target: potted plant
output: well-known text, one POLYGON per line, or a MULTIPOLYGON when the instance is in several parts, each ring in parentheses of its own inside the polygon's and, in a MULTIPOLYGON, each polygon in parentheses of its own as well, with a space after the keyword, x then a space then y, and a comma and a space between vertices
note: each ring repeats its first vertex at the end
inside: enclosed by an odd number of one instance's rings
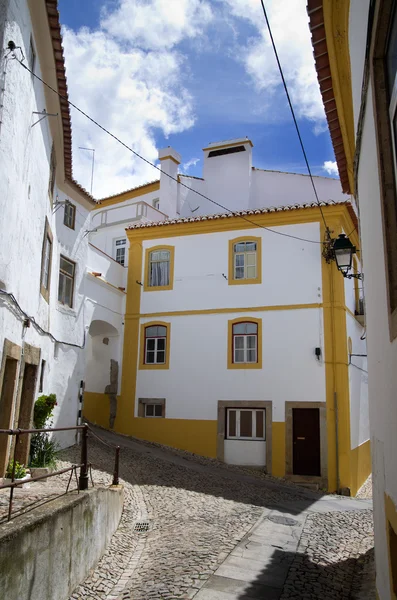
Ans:
MULTIPOLYGON (((42 476, 50 473, 56 467, 56 453, 58 449, 58 443, 50 438, 49 433, 45 432, 32 434, 30 448, 30 462, 29 464, 32 477, 42 476)), ((51 425, 53 423, 47 421, 53 416, 53 411, 57 403, 55 394, 41 395, 36 401, 34 407, 34 415, 33 420, 35 429, 42 429, 51 425)))
MULTIPOLYGON (((14 480, 16 482, 21 482, 21 486, 17 487, 28 487, 28 485, 22 483, 28 481, 31 477, 31 475, 27 473, 25 466, 21 464, 17 461, 15 461, 14 480)), ((4 484, 12 482, 12 475, 14 467, 14 461, 11 459, 7 468, 5 476, 3 479, 4 484)))

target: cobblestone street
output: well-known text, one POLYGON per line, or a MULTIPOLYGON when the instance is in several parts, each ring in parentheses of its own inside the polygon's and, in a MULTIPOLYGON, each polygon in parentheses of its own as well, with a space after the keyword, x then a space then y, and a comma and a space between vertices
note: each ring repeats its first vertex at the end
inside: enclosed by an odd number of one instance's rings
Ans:
MULTIPOLYGON (((256 477, 242 469, 223 466, 217 462, 135 441, 98 430, 98 434, 109 442, 121 444, 121 475, 125 489, 125 506, 120 525, 107 551, 90 577, 73 592, 72 600, 100 600, 166 600, 199 597, 207 600, 232 598, 244 600, 255 598, 373 598, 369 591, 366 596, 356 596, 357 575, 373 545, 372 516, 369 500, 340 499, 335 509, 330 499, 339 497, 325 496, 323 505, 318 494, 265 477, 256 477), (300 526, 291 534, 296 540, 297 550, 284 554, 281 562, 288 563, 288 571, 283 588, 278 588, 273 595, 260 596, 260 589, 246 580, 246 590, 227 595, 222 591, 224 584, 234 580, 228 577, 223 580, 217 575, 224 569, 222 565, 239 543, 243 544, 247 536, 256 533, 254 527, 262 517, 266 526, 270 524, 268 516, 272 510, 291 517, 300 526), (148 531, 135 531, 137 522, 148 522, 148 531), (222 584, 220 592, 212 591, 213 582, 222 584), (318 504, 318 512, 311 511, 318 504)), ((93 464, 94 483, 110 484, 113 467, 113 452, 91 437, 89 459, 93 464)), ((70 461, 77 461, 79 449, 75 447, 63 452, 61 466, 70 461)), ((272 561, 281 553, 277 542, 278 529, 268 537, 272 543, 272 561)))

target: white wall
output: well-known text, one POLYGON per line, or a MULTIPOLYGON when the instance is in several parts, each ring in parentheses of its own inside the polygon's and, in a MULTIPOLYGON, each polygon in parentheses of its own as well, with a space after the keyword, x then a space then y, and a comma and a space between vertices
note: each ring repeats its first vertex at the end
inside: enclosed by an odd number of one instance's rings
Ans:
MULTIPOLYGON (((84 286, 87 243, 84 233, 89 223, 89 206, 87 201, 66 184, 55 185, 54 200, 64 201, 67 196, 76 206, 76 228, 72 230, 63 225, 63 206, 54 215, 48 193, 49 177, 49 162, 53 140, 50 129, 49 118, 31 127, 40 117, 32 111, 42 111, 47 105, 42 85, 15 61, 10 61, 7 66, 3 116, 0 139, 0 273, 1 287, 14 294, 22 309, 36 320, 43 329, 52 333, 58 340, 79 345, 83 344, 85 328, 84 286), (73 308, 67 309, 58 304, 59 254, 65 255, 77 264, 73 308), (50 301, 46 302, 40 293, 42 247, 46 217, 53 235, 50 301)), ((76 425, 80 379, 84 379, 84 354, 79 348, 54 343, 47 335, 41 335, 32 325, 26 331, 25 342, 41 349, 41 358, 46 361, 43 393, 57 393, 58 406, 55 411, 54 426, 76 425)), ((11 0, 3 38, 23 47, 25 57, 29 56, 30 35, 35 37, 26 1, 11 0)), ((22 322, 3 302, 0 307, 0 353, 6 338, 22 347, 22 322)), ((74 432, 60 436, 60 442, 64 445, 74 442, 74 432)), ((45 77, 41 69, 40 57, 37 51, 35 71, 40 77, 45 77)), ((63 156, 59 155, 56 160, 62 170, 63 156)), ((1 72, 4 65, 1 53, 1 72)), ((48 59, 44 65, 48 69, 48 59)))
MULTIPOLYGON (((277 235, 258 227, 253 229, 206 234, 194 235, 144 241, 143 245, 144 249, 163 244, 175 246, 175 265, 173 290, 154 292, 141 291, 141 313, 149 313, 162 311, 193 310, 208 308, 226 308, 291 304, 322 303, 321 254, 321 244, 300 242, 295 239, 277 235), (228 264, 229 240, 244 235, 262 237, 262 284, 246 285, 229 285, 223 274, 228 276, 228 264)), ((320 241, 320 228, 318 222, 274 228, 279 231, 302 237, 309 240, 320 241)), ((142 281, 145 267, 142 267, 142 281)))
POLYGON ((397 507, 397 472, 396 468, 397 446, 396 430, 397 426, 397 340, 390 341, 388 314, 388 306, 381 202, 377 169, 378 161, 372 96, 373 92, 371 81, 368 90, 366 112, 362 136, 358 183, 363 259, 365 274, 364 287, 365 291, 368 356, 368 375, 370 406, 371 449, 372 449, 374 477, 374 509, 377 585, 380 598, 386 598, 390 596, 384 504, 385 491, 397 507))
MULTIPOLYGON (((368 389, 368 376, 367 357, 352 356, 349 368, 350 413, 351 437, 351 448, 353 449, 370 439, 369 422, 368 389)), ((366 341, 360 338, 366 333, 364 329, 356 319, 347 313, 347 337, 351 339, 352 345, 352 354, 362 354, 367 354, 366 341)))
POLYGON ((368 15, 370 0, 350 0, 349 27, 350 52, 351 74, 354 115, 354 120, 355 132, 357 132, 357 125, 360 111, 364 65, 365 59, 367 36, 367 29, 368 15))
MULTIPOLYGON (((195 419, 217 419, 217 400, 264 400, 273 402, 273 421, 285 421, 284 401, 315 402, 325 402, 325 372, 323 363, 317 360, 314 353, 315 347, 322 346, 323 329, 320 309, 308 309, 258 312, 166 317, 160 319, 171 324, 170 337, 171 341, 170 366, 169 370, 138 370, 136 397, 153 397, 166 398, 166 418, 195 419), (263 337, 262 341, 263 369, 227 369, 228 321, 239 317, 246 318, 251 316, 262 320, 263 337)), ((140 321, 145 324, 153 319, 145 318, 140 321)))

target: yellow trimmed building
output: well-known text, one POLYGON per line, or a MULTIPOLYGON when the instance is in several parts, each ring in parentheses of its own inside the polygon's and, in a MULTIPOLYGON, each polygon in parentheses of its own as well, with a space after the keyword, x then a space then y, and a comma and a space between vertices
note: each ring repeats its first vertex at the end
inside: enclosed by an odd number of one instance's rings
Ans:
MULTIPOLYGON (((125 311, 117 335, 120 349, 112 359, 119 363, 117 393, 97 387, 94 377, 86 382, 84 414, 89 420, 115 431, 235 464, 260 467, 273 475, 316 484, 320 488, 354 494, 370 473, 370 459, 365 369, 352 366, 350 354, 366 354, 357 285, 344 277, 323 258, 324 225, 318 205, 312 202, 286 203, 294 188, 294 200, 307 198, 307 177, 285 173, 259 172, 260 183, 265 175, 272 186, 266 197, 252 191, 240 191, 241 205, 246 197, 247 209, 236 212, 231 198, 230 212, 183 216, 183 205, 193 208, 193 196, 178 188, 167 200, 176 206, 173 218, 132 222, 126 230, 128 254, 125 258, 126 282, 125 311), (277 193, 285 202, 269 206, 277 193)), ((334 201, 322 201, 323 216, 334 235, 355 230, 352 238, 358 246, 356 213, 348 197, 339 194, 334 201)), ((250 140, 208 146, 205 159, 216 161, 203 169, 205 173, 239 170, 241 161, 247 161, 246 150, 222 151, 238 146, 252 149, 250 140), (231 157, 236 163, 233 169, 227 164, 231 157)), ((318 188, 326 199, 332 197, 336 181, 318 177, 318 188)), ((92 356, 100 357, 103 333, 92 336, 92 356)), ((162 210, 162 179, 160 183, 158 210, 162 210)), ((165 149, 168 162, 170 156, 180 157, 171 149, 165 149)), ((248 166, 253 180, 255 172, 248 160, 241 172, 248 166)), ((206 179, 193 179, 193 185, 205 185, 206 179)))
POLYGON ((397 599, 397 373, 397 222, 396 150, 397 66, 395 58, 397 50, 397 2, 389 0, 309 0, 308 7, 317 72, 343 189, 347 193, 353 194, 360 214, 360 244, 362 251, 366 315, 365 321, 368 350, 368 380, 371 448, 372 453, 377 597, 382 600, 397 599))

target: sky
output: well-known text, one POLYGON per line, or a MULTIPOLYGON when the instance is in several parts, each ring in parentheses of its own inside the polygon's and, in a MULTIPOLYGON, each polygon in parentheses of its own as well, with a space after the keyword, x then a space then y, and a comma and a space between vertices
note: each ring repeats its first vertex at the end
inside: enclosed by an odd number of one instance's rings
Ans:
MULTIPOLYGON (((258 168, 303 173, 307 171, 268 34, 260 0, 83 0, 59 0, 68 87, 70 100, 150 162, 158 164, 158 150, 169 145, 182 155, 181 172, 195 176, 202 175, 202 150, 208 143, 248 136, 253 142, 253 165, 258 168)), ((265 0, 271 27, 313 174, 334 177, 338 175, 315 72, 305 0, 265 0)), ((92 153, 78 147, 95 148, 95 163, 93 193, 96 198, 102 198, 159 178, 158 171, 134 155, 72 108, 73 152, 73 176, 90 191, 92 153)))

